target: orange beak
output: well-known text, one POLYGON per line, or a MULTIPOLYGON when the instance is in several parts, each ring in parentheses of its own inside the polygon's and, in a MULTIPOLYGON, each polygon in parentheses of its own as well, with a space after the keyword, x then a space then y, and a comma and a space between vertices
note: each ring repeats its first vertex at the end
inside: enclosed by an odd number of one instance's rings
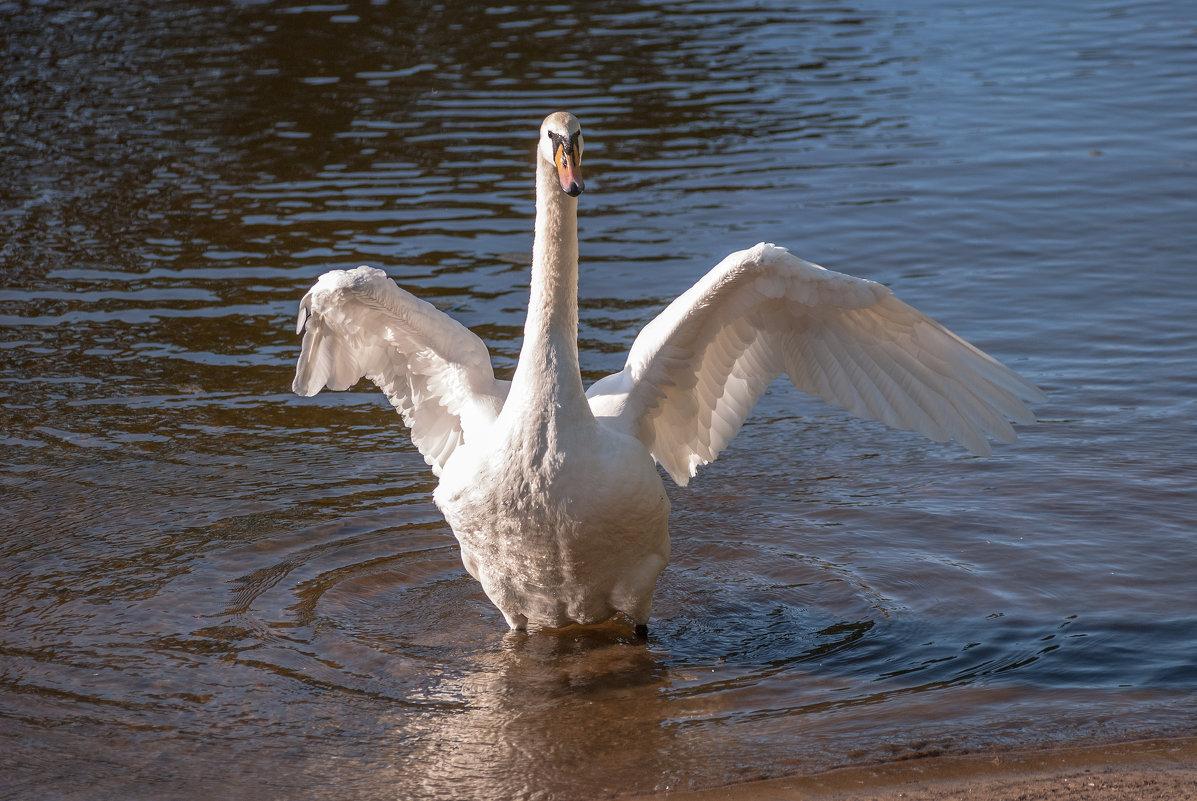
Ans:
POLYGON ((579 160, 575 149, 567 150, 564 144, 559 144, 555 153, 555 161, 562 191, 574 198, 583 192, 584 184, 581 173, 579 160))

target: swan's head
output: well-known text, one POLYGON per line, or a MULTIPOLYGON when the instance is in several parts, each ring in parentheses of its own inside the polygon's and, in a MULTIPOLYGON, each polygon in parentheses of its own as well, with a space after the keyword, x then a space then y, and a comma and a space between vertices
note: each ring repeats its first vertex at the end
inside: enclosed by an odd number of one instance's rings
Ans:
POLYGON ((562 191, 573 197, 579 196, 584 188, 580 165, 583 148, 583 139, 579 122, 575 116, 567 112, 561 111, 549 115, 542 123, 538 148, 539 157, 554 165, 557 171, 562 191))

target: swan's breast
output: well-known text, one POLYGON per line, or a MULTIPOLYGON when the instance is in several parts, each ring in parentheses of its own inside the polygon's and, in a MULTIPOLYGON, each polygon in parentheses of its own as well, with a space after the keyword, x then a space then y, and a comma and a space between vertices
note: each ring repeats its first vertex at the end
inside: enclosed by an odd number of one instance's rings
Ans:
POLYGON ((514 626, 521 618, 538 625, 598 622, 622 611, 638 619, 642 607, 645 620, 657 576, 669 560, 668 523, 669 503, 652 459, 638 441, 593 424, 584 430, 547 432, 499 439, 492 444, 460 449, 446 466, 434 497, 460 542, 464 564, 514 626))

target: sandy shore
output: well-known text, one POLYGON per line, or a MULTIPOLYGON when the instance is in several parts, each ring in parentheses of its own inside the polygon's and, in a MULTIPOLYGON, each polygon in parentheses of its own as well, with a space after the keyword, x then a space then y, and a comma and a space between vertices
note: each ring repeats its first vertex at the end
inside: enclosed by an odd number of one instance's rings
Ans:
POLYGON ((921 759, 864 767, 845 768, 815 775, 774 779, 694 792, 665 793, 643 797, 642 801, 788 801, 987 801, 1038 801, 1045 799, 1079 801, 1197 801, 1197 738, 1132 742, 1088 747, 921 759))

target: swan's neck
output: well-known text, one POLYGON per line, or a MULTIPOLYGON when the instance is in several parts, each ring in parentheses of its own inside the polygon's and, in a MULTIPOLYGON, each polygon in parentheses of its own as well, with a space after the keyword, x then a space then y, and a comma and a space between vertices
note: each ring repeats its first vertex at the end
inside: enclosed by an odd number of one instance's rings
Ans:
POLYGON ((535 235, 531 272, 531 291, 523 344, 509 395, 509 406, 515 400, 517 408, 551 416, 563 413, 589 414, 580 373, 577 342, 578 322, 577 289, 578 281, 577 200, 561 190, 555 168, 537 155, 537 169, 535 235))

